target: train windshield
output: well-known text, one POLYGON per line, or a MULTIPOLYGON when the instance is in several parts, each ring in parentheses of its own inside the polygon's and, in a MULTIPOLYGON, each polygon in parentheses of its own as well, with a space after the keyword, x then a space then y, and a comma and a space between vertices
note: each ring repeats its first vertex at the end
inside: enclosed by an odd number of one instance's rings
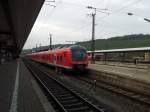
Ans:
POLYGON ((86 60, 86 54, 87 56, 86 51, 86 49, 80 46, 72 46, 71 48, 72 56, 72 60, 75 61, 79 61, 86 60))

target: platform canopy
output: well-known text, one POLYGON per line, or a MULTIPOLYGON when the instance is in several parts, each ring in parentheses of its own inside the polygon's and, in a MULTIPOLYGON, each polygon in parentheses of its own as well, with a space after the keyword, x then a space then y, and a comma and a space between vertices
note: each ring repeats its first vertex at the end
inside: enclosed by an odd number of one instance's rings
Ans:
POLYGON ((21 51, 22 48, 29 34, 36 19, 42 6, 44 2, 44 0, 0 0, 0 58, 6 56, 6 55, 10 55, 14 57, 17 57, 21 51))

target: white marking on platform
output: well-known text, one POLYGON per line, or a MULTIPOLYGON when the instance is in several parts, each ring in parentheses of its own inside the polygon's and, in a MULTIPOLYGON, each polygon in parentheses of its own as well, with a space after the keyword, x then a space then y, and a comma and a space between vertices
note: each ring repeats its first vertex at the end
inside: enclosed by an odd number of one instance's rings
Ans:
POLYGON ((13 92, 12 100, 10 110, 9 112, 17 112, 17 105, 18 93, 19 79, 19 69, 20 65, 18 61, 16 76, 15 83, 15 84, 13 92))

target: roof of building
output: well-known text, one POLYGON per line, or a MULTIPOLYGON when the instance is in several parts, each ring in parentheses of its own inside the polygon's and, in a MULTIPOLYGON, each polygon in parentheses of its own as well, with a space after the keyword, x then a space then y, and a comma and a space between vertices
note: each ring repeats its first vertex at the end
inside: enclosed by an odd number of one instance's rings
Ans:
MULTIPOLYGON (((150 47, 141 47, 137 48, 128 48, 120 49, 116 49, 102 50, 96 50, 94 51, 98 53, 102 53, 109 52, 107 53, 111 52, 109 53, 114 52, 128 52, 141 51, 150 51, 150 47)), ((89 51, 87 52, 91 52, 93 51, 89 51)))

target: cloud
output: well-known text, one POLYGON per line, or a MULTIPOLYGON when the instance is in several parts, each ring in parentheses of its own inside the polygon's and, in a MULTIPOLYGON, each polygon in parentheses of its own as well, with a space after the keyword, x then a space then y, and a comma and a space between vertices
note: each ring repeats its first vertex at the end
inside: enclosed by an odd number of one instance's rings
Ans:
POLYGON ((44 45, 48 45, 49 43, 49 34, 52 33, 52 36, 53 44, 60 43, 64 43, 69 40, 70 41, 77 41, 90 40, 91 36, 92 29, 91 26, 92 22, 92 18, 85 15, 90 14, 90 10, 86 8, 86 6, 91 5, 98 8, 107 8, 113 13, 109 15, 111 16, 105 16, 107 15, 99 12, 97 12, 96 17, 95 37, 98 38, 108 38, 114 36, 127 34, 144 33, 150 33, 149 28, 150 30, 150 26, 149 23, 144 21, 142 18, 147 17, 145 18, 150 18, 150 6, 149 8, 150 1, 148 0, 128 0, 130 1, 122 0, 77 0, 73 1, 67 0, 57 0, 56 3, 57 7, 55 8, 51 7, 47 5, 43 5, 43 6, 38 17, 34 26, 24 47, 25 48, 31 48, 36 46, 36 43, 44 45), (133 16, 129 16, 125 13, 130 12, 134 13, 134 15, 133 16), (138 2, 135 1, 140 1, 138 2), (103 19, 101 18, 104 17, 103 19))

